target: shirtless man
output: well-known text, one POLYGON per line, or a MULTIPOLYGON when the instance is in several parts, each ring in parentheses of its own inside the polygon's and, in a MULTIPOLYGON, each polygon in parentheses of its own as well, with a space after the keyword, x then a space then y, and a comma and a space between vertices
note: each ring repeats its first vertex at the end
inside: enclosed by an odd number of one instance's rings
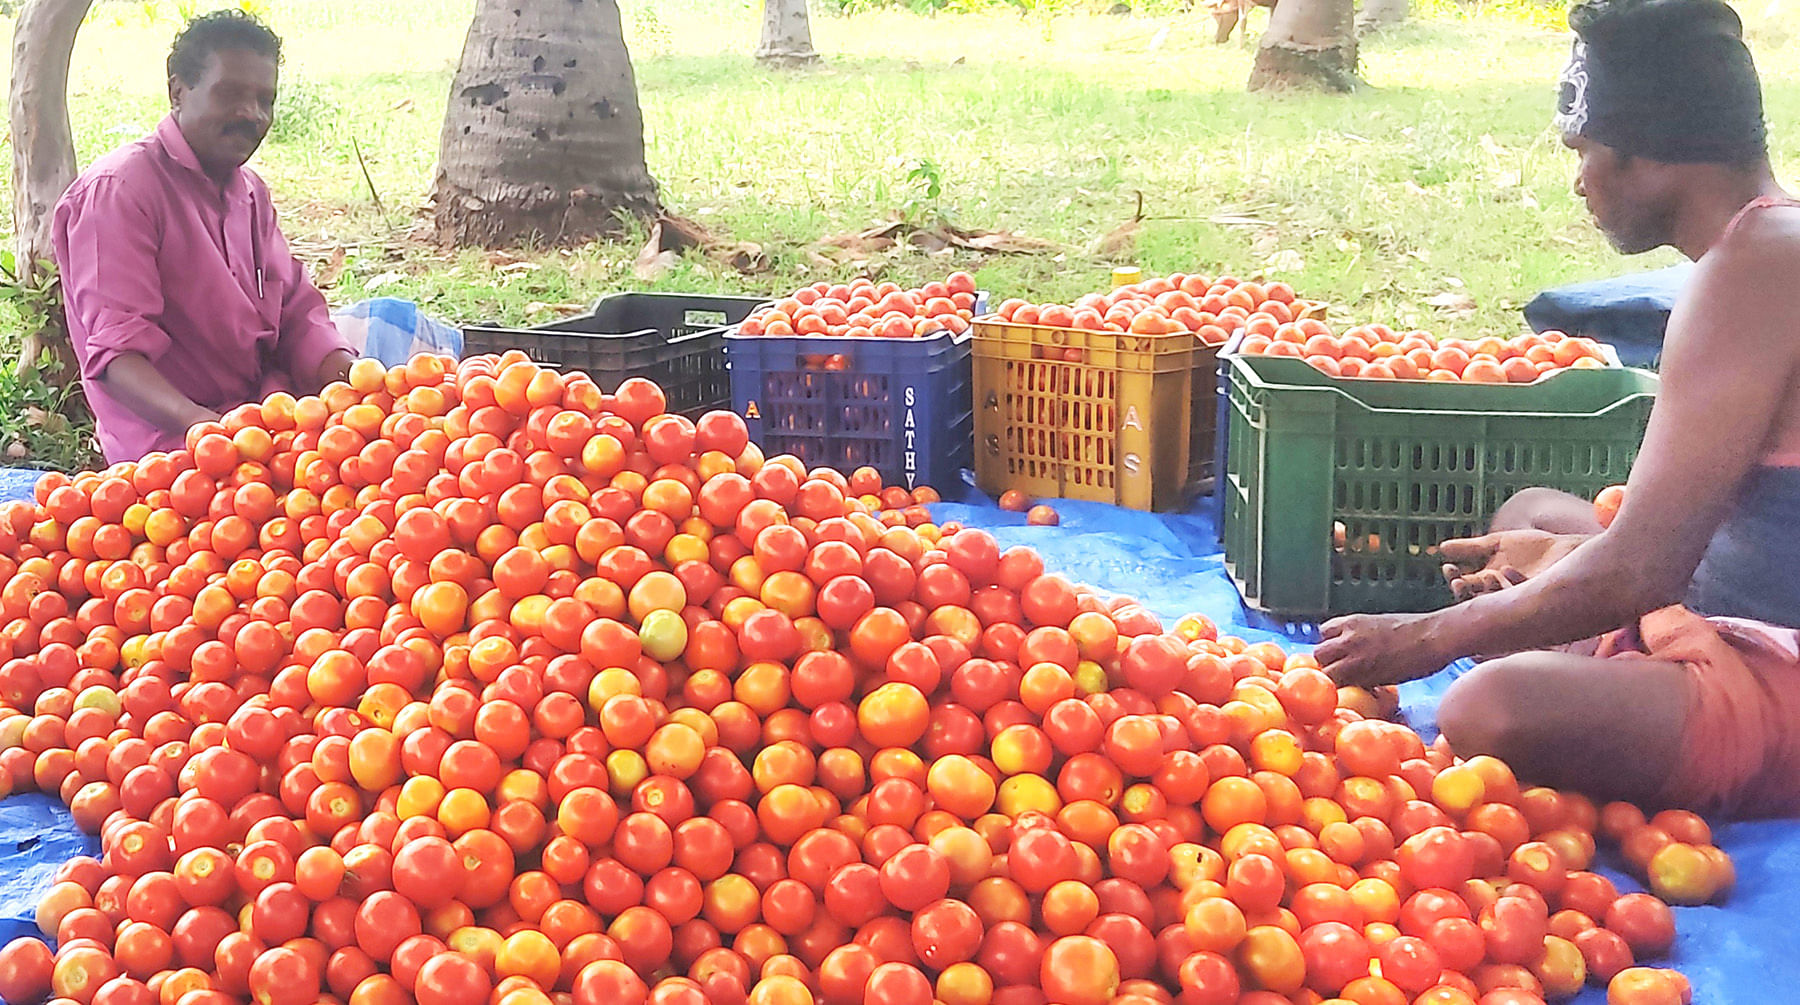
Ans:
POLYGON ((1593 795, 1748 816, 1800 812, 1800 204, 1776 184, 1767 154, 1760 89, 1737 17, 1722 0, 1601 0, 1570 11, 1577 40, 1563 83, 1558 127, 1581 160, 1574 187, 1613 244, 1628 255, 1671 245, 1699 264, 1667 327, 1660 392, 1621 509, 1603 532, 1586 501, 1539 489, 1510 500, 1489 536, 1442 546, 1459 605, 1430 614, 1346 617, 1327 624, 1316 656, 1338 682, 1368 685, 1421 677, 1464 655, 1501 653, 1452 684, 1439 709, 1439 727, 1458 754, 1497 753, 1534 782, 1578 789, 1593 795))

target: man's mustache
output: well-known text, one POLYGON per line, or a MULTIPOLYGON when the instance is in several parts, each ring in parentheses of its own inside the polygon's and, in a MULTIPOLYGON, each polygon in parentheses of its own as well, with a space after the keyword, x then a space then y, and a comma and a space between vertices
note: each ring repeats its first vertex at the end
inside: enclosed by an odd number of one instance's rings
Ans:
POLYGON ((259 135, 260 128, 256 122, 243 121, 228 126, 223 129, 224 134, 241 134, 250 138, 254 138, 259 135))

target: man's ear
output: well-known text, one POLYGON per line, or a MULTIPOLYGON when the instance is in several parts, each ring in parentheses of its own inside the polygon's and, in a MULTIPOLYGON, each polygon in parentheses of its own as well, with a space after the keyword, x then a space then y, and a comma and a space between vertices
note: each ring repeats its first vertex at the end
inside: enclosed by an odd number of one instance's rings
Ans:
POLYGON ((168 89, 171 111, 179 110, 182 94, 186 88, 184 83, 178 75, 171 75, 168 80, 168 89))

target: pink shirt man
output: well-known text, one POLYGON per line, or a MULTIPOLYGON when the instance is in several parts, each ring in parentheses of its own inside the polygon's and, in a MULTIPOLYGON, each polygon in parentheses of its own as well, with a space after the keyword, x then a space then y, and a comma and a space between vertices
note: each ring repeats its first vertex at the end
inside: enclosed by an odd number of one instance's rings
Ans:
POLYGON ((141 353, 180 393, 219 413, 279 389, 293 390, 292 374, 313 374, 332 351, 348 348, 330 319, 328 307, 281 235, 266 184, 247 168, 237 168, 222 189, 206 173, 171 115, 149 136, 99 159, 73 183, 55 208, 54 253, 61 274, 69 330, 107 461, 134 460, 151 451, 180 448, 183 434, 159 428, 107 393, 98 379, 121 353, 141 353))

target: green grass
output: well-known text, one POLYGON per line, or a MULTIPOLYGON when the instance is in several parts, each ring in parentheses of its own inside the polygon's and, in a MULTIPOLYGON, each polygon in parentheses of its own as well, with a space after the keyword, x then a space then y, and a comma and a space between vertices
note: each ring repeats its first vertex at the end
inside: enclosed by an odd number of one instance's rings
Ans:
MULTIPOLYGON (((1364 43, 1363 76, 1374 88, 1360 97, 1249 95, 1242 90, 1253 50, 1237 42, 1214 47, 1205 16, 1021 15, 1013 11, 928 17, 886 10, 847 16, 815 12, 819 69, 768 73, 753 64, 758 6, 737 0, 624 0, 623 13, 645 111, 650 165, 672 210, 768 251, 773 268, 748 277, 693 257, 654 287, 771 293, 852 271, 809 253, 820 238, 860 229, 918 196, 906 174, 921 159, 936 164, 944 189, 939 204, 962 227, 1009 230, 1055 243, 1061 253, 987 257, 906 253, 869 262, 867 268, 905 282, 968 267, 996 294, 1057 301, 1103 285, 1114 262, 1090 253, 1097 239, 1132 216, 1141 192, 1146 216, 1130 260, 1147 271, 1266 273, 1333 304, 1338 320, 1377 320, 1453 333, 1517 329, 1517 307, 1546 286, 1673 262, 1669 252, 1628 263, 1609 251, 1568 189, 1573 160, 1546 126, 1567 37, 1547 26, 1557 15, 1520 0, 1475 15, 1438 0, 1408 27, 1364 43), (1429 296, 1464 290, 1476 309, 1457 317, 1427 305, 1429 296)), ((429 193, 445 99, 473 0, 276 0, 261 7, 287 41, 282 124, 258 157, 298 251, 317 264, 343 249, 346 265, 326 293, 337 304, 377 293, 412 297, 451 321, 536 322, 611 290, 634 288, 631 241, 522 254, 539 268, 497 272, 493 255, 443 252, 418 239, 419 210, 429 193), (378 215, 351 144, 355 136, 387 213, 378 215)), ((146 131, 165 110, 162 60, 177 24, 174 4, 100 3, 78 40, 70 97, 81 162, 146 131)), ((1800 167, 1800 136, 1782 126, 1800 118, 1800 44, 1759 23, 1753 41, 1764 75, 1779 170, 1800 167)))

